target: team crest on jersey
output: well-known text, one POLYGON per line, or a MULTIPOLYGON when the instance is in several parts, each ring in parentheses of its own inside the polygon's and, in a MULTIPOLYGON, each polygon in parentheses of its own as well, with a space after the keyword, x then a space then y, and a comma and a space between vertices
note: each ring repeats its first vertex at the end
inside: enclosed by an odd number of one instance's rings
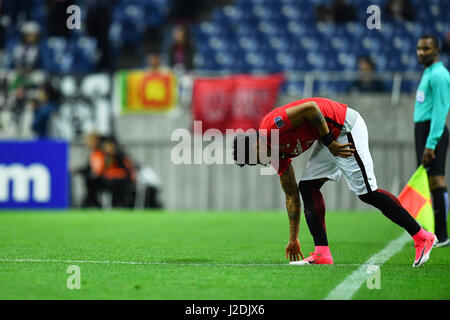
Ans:
POLYGON ((281 117, 282 116, 277 116, 279 117, 274 118, 275 123, 278 128, 282 128, 280 127, 284 126, 284 122, 281 117))
POLYGON ((425 92, 420 90, 418 90, 416 94, 416 99, 419 103, 423 103, 425 100, 425 92))

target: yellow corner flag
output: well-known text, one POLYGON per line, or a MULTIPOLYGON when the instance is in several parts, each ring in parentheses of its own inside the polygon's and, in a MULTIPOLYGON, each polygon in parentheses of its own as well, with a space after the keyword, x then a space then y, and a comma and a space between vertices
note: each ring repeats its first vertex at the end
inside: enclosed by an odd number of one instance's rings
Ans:
POLYGON ((405 208, 423 228, 433 233, 434 233, 434 214, 432 206, 427 174, 426 169, 421 165, 416 171, 410 179, 407 184, 398 197, 401 203, 405 208))

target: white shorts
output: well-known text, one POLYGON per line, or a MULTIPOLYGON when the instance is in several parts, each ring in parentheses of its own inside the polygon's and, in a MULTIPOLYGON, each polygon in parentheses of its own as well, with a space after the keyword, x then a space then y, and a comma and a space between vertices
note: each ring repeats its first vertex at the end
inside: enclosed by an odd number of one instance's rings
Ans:
POLYGON ((359 196, 378 189, 372 159, 369 148, 368 133, 366 125, 362 117, 355 111, 349 108, 354 118, 354 123, 349 125, 346 118, 346 123, 340 135, 337 140, 340 144, 352 143, 356 151, 354 156, 348 158, 334 157, 325 145, 319 142, 314 146, 310 157, 306 165, 305 171, 301 181, 313 180, 326 178, 330 180, 338 181, 343 173, 350 190, 354 191, 359 196))

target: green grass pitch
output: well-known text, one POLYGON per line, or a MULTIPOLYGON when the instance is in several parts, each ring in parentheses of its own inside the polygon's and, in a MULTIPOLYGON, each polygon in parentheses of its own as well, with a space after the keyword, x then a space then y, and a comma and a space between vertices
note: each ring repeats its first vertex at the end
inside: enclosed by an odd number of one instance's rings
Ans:
MULTIPOLYGON (((283 211, 239 212, 125 211, 70 210, 62 212, 40 211, 0 212, 0 299, 129 299, 214 300, 218 299, 255 300, 282 300, 323 299, 349 275, 403 232, 379 212, 327 212, 327 230, 335 266, 289 266, 283 254, 288 238, 288 217, 283 211), (77 265, 80 269, 81 289, 69 290, 66 285, 69 265, 77 265)), ((380 267, 381 288, 369 290, 364 282, 352 299, 450 299, 450 248, 434 248, 430 260, 421 268, 412 268, 414 251, 412 241, 380 267)), ((300 239, 304 256, 313 250, 313 243, 302 214, 300 239)))

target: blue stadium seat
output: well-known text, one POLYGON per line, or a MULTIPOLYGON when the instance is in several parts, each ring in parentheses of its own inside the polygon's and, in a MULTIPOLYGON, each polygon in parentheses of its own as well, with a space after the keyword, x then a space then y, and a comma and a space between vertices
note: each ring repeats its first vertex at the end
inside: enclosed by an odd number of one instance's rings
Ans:
POLYGON ((288 52, 284 53, 285 52, 279 52, 276 56, 275 58, 277 63, 279 64, 282 69, 283 70, 287 71, 294 70, 296 66, 296 57, 292 54, 288 52))
POLYGON ((404 67, 401 62, 401 56, 397 54, 392 54, 389 56, 388 57, 386 66, 387 70, 394 71, 400 71, 404 70, 404 67))
POLYGON ((280 14, 282 15, 284 19, 286 19, 291 22, 305 22, 314 19, 314 14, 305 9, 301 8, 300 3, 295 4, 297 5, 290 5, 288 4, 281 6, 280 14))
POLYGON ((261 37, 255 36, 242 36, 238 38, 238 44, 240 48, 249 52, 260 52, 264 50, 269 50, 270 46, 268 42, 264 41, 261 37))
POLYGON ((375 53, 380 52, 385 45, 382 40, 383 39, 377 39, 374 37, 367 36, 362 39, 362 46, 369 51, 375 53))
POLYGON ((72 51, 66 39, 62 37, 49 37, 45 42, 43 49, 43 59, 44 69, 52 73, 68 73, 72 71, 73 64, 74 60, 74 56, 72 51))
POLYGON ((388 63, 387 55, 384 53, 378 53, 380 54, 376 54, 370 55, 370 57, 375 64, 375 67, 377 71, 388 71, 387 68, 387 61, 388 63))
POLYGON ((113 15, 113 23, 119 31, 120 44, 136 44, 142 40, 143 34, 145 30, 145 7, 141 4, 136 1, 131 1, 127 2, 121 2, 114 8, 113 15))
POLYGON ((332 55, 327 55, 325 58, 325 64, 323 68, 324 70, 335 71, 342 71, 345 69, 345 65, 341 64, 338 60, 334 54, 330 54, 332 55))
POLYGON ((350 53, 342 52, 338 54, 337 59, 338 63, 340 64, 342 69, 345 70, 351 71, 352 70, 356 70, 357 65, 357 61, 358 57, 353 53, 350 53))
POLYGON ((312 71, 314 67, 312 64, 310 64, 307 58, 306 54, 300 54, 302 55, 297 55, 296 58, 295 62, 294 71, 312 71))
POLYGON ((261 21, 257 26, 259 32, 264 35, 269 37, 274 36, 282 36, 287 34, 288 33, 285 25, 279 21, 275 20, 268 20, 266 21, 261 21))
POLYGON ((164 7, 160 7, 157 3, 155 3, 150 2, 145 4, 145 22, 147 26, 155 27, 163 25, 168 15, 168 9, 164 7))
POLYGON ((241 19, 243 14, 242 12, 243 11, 238 9, 238 7, 229 5, 228 6, 216 8, 213 12, 212 17, 212 21, 219 24, 224 25, 229 25, 241 19))
MULTIPOLYGON (((366 8, 372 4, 379 5, 384 10, 387 0, 349 0, 357 9, 359 21, 338 25, 327 23, 316 24, 314 7, 324 2, 320 0, 237 0, 233 3, 215 10, 211 21, 193 33, 201 52, 207 50, 202 42, 207 41, 208 46, 223 53, 217 55, 222 65, 237 70, 299 70, 303 71, 312 70, 356 70, 358 58, 362 56, 372 57, 380 71, 415 70, 418 66, 415 56, 415 46, 418 37, 426 31, 443 34, 449 24, 443 14, 446 1, 433 1, 432 5, 424 9, 425 5, 422 1, 414 0, 417 11, 422 11, 417 18, 424 23, 411 22, 407 23, 383 19, 381 30, 370 30, 361 26, 361 22, 367 19, 366 8), (234 64, 230 62, 232 58, 241 61, 234 64), (428 22, 430 18, 434 19, 432 24, 428 22)), ((346 89, 344 84, 322 82, 321 86, 327 86, 333 90, 341 91, 346 89)), ((291 89, 297 85, 290 82, 291 89)))
POLYGON ((349 81, 343 80, 345 81, 340 80, 342 81, 337 81, 335 82, 336 92, 347 92, 352 82, 353 81, 349 81))
POLYGON ((252 70, 252 65, 249 64, 245 58, 245 55, 238 55, 232 68, 230 69, 235 73, 250 73, 252 70))
POLYGON ((286 81, 283 85, 281 89, 282 91, 283 92, 291 96, 294 96, 299 98, 300 99, 302 97, 304 89, 304 81, 286 81))
POLYGON ((297 21, 292 21, 287 24, 287 29, 290 34, 299 38, 305 35, 308 31, 308 27, 302 23, 296 22, 297 21))
POLYGON ((330 45, 335 51, 342 52, 347 52, 352 49, 353 44, 351 40, 352 39, 345 38, 333 37, 328 41, 330 41, 330 45))
POLYGON ((326 94, 333 94, 337 93, 336 86, 336 82, 332 81, 321 80, 317 80, 314 82, 313 91, 316 94, 328 93, 326 94))
POLYGON ((97 49, 97 42, 94 38, 88 37, 81 37, 72 44, 73 45, 72 49, 74 57, 74 63, 72 67, 74 72, 91 72, 95 70, 99 56, 98 57, 99 53, 97 49))
POLYGON ((317 24, 317 30, 323 38, 324 37, 331 38, 333 35, 334 37, 336 27, 334 24, 330 23, 325 23, 321 22, 317 24))
POLYGON ((306 35, 300 38, 300 44, 305 50, 314 51, 320 51, 319 48, 320 50, 322 44, 321 40, 319 36, 310 35, 306 36, 306 35))
POLYGON ((285 34, 286 35, 280 36, 273 36, 267 39, 268 44, 275 50, 279 52, 288 52, 293 51, 293 47, 295 47, 295 45, 293 42, 292 38, 285 34))
POLYGON ((254 37, 260 35, 260 33, 257 28, 256 28, 254 23, 250 23, 250 22, 245 21, 240 23, 232 30, 234 31, 236 35, 241 36, 252 36, 254 37))
POLYGON ((233 68, 235 64, 235 57, 232 53, 224 51, 217 51, 217 52, 215 56, 215 60, 222 70, 228 70, 233 68))
POLYGON ((256 4, 258 5, 254 5, 252 9, 252 13, 261 21, 269 20, 274 19, 281 19, 282 15, 280 11, 275 9, 275 7, 268 6, 264 5, 262 5, 256 4))
POLYGON ((200 55, 196 58, 195 63, 200 65, 198 67, 202 70, 207 70, 216 71, 221 70, 221 67, 217 62, 215 58, 214 54, 206 55, 198 54, 200 55))
POLYGON ((235 33, 233 29, 229 26, 225 26, 220 24, 216 22, 202 22, 199 27, 199 31, 203 34, 207 36, 231 36, 235 33))
POLYGON ((406 52, 406 53, 415 51, 415 44, 414 44, 410 41, 409 37, 402 37, 396 36, 392 38, 391 42, 392 48, 393 48, 401 52, 406 52))
POLYGON ((248 64, 252 66, 253 69, 262 70, 264 69, 265 61, 264 55, 258 52, 249 52, 245 55, 245 59, 248 64))
POLYGON ((210 47, 216 50, 220 51, 220 50, 224 51, 229 49, 231 46, 235 46, 236 45, 235 42, 234 42, 227 38, 222 36, 213 36, 208 38, 207 43, 209 46, 210 47))

